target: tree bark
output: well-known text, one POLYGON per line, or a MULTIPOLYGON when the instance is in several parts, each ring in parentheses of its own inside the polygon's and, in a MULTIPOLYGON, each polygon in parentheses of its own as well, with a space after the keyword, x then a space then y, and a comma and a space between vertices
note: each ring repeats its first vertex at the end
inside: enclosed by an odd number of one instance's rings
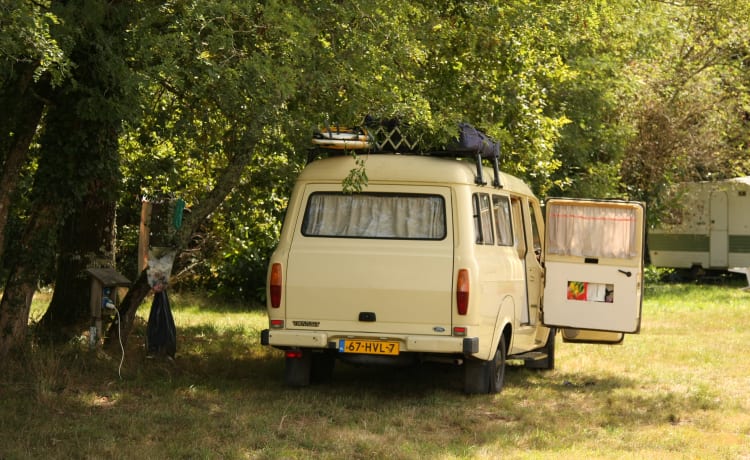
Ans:
MULTIPOLYGON (((22 66, 21 74, 12 84, 3 89, 3 94, 0 99, 5 107, 4 114, 0 119, 0 137, 4 140, 0 144, 5 151, 1 153, 4 159, 0 176, 0 259, 2 259, 5 245, 5 228, 7 223, 13 195, 17 187, 21 171, 28 158, 29 148, 43 116, 45 104, 32 90, 34 65, 28 64, 22 66)), ((45 84, 41 81, 38 86, 45 84)))
MULTIPOLYGON (((120 181, 118 149, 119 122, 115 120, 88 120, 67 110, 78 101, 85 98, 85 94, 75 91, 60 95, 54 107, 49 110, 45 130, 43 152, 46 158, 55 157, 72 171, 87 171, 84 177, 75 178, 63 177, 56 178, 82 196, 78 198, 74 192, 66 204, 74 209, 68 211, 57 240, 57 262, 54 293, 49 306, 39 324, 41 331, 51 338, 67 339, 79 334, 82 329, 87 329, 90 310, 90 278, 85 272, 86 268, 114 267, 115 205, 120 181)), ((95 87, 97 82, 93 80, 90 85, 95 87)), ((59 196, 64 196, 65 191, 61 190, 59 196)))
POLYGON ((16 267, 10 276, 0 304, 0 362, 21 348, 25 341, 31 301, 35 290, 36 284, 32 281, 33 275, 24 267, 16 267))
POLYGON ((115 206, 113 201, 99 197, 95 190, 89 196, 84 205, 65 221, 59 239, 59 254, 57 260, 57 271, 53 295, 48 308, 39 323, 39 329, 52 338, 58 337, 64 340, 76 335, 87 326, 90 318, 90 292, 91 278, 85 273, 86 268, 103 267, 114 267, 114 234, 115 206))
POLYGON ((34 260, 39 253, 31 249, 37 247, 43 247, 46 241, 55 230, 55 224, 59 219, 59 205, 47 203, 34 211, 21 241, 23 259, 12 268, 6 284, 0 304, 0 361, 22 346, 25 342, 29 315, 29 309, 40 273, 45 265, 42 260, 34 260))

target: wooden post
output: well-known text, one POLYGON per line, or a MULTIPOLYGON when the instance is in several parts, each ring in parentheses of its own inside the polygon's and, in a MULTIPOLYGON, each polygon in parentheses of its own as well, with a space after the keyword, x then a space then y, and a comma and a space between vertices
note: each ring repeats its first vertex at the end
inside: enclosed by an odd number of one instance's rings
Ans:
POLYGON ((91 321, 89 341, 89 348, 92 349, 96 348, 99 344, 103 334, 102 319, 102 312, 101 308, 102 302, 102 296, 103 286, 100 280, 93 276, 92 277, 90 292, 90 299, 91 321))
POLYGON ((140 274, 147 265, 148 263, 148 250, 150 242, 150 231, 152 208, 151 202, 144 200, 142 201, 141 218, 139 232, 138 259, 138 273, 140 274))

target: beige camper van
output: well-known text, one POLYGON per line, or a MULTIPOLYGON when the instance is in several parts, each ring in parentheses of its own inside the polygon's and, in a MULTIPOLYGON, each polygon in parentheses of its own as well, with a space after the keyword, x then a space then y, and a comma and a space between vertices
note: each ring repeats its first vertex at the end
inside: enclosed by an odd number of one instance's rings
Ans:
POLYGON ((336 362, 407 365, 431 360, 453 363, 464 368, 464 390, 468 393, 492 393, 501 391, 508 359, 534 368, 551 369, 555 366, 555 335, 558 330, 565 342, 620 343, 624 333, 639 333, 641 307, 644 207, 634 202, 553 199, 543 206, 524 182, 480 162, 447 157, 380 153, 362 155, 368 180, 361 193, 342 193, 342 181, 357 164, 350 154, 312 161, 301 173, 291 195, 278 247, 270 259, 267 288, 269 328, 261 333, 262 343, 285 351, 285 382, 296 387, 330 379, 336 362))

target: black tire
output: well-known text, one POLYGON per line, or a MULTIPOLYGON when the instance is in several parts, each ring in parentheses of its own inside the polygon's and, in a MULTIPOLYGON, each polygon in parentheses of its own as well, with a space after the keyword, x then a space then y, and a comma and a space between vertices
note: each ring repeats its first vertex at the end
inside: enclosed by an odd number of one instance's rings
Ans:
POLYGON ((309 385, 311 380, 312 356, 311 350, 307 349, 302 349, 302 356, 298 358, 291 358, 287 357, 285 363, 285 368, 284 381, 286 385, 294 387, 301 387, 309 385))
POLYGON ((540 351, 541 351, 547 354, 547 358, 539 360, 532 360, 525 362, 525 367, 530 369, 551 370, 555 370, 555 350, 556 334, 557 330, 555 328, 551 328, 549 334, 546 344, 540 351))
POLYGON ((497 351, 496 351, 494 359, 490 363, 490 374, 491 378, 489 384, 489 393, 500 393, 504 385, 504 381, 506 365, 506 344, 504 339, 504 335, 501 335, 497 351))
POLYGON ((311 383, 329 383, 332 379, 336 360, 334 354, 328 351, 324 351, 319 353, 312 353, 311 383))
POLYGON ((504 335, 501 335, 499 344, 493 359, 488 361, 476 360, 467 360, 464 364, 464 392, 467 394, 484 394, 499 393, 502 389, 504 384, 506 357, 506 344, 504 339, 504 335))

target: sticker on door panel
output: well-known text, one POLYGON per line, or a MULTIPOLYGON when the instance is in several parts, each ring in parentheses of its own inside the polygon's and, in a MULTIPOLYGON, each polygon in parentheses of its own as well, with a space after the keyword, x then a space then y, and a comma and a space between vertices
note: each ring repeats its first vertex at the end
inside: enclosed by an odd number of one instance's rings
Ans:
POLYGON ((567 296, 567 300, 573 300, 597 302, 605 302, 612 303, 614 300, 614 284, 608 284, 588 282, 578 281, 568 281, 567 296))

